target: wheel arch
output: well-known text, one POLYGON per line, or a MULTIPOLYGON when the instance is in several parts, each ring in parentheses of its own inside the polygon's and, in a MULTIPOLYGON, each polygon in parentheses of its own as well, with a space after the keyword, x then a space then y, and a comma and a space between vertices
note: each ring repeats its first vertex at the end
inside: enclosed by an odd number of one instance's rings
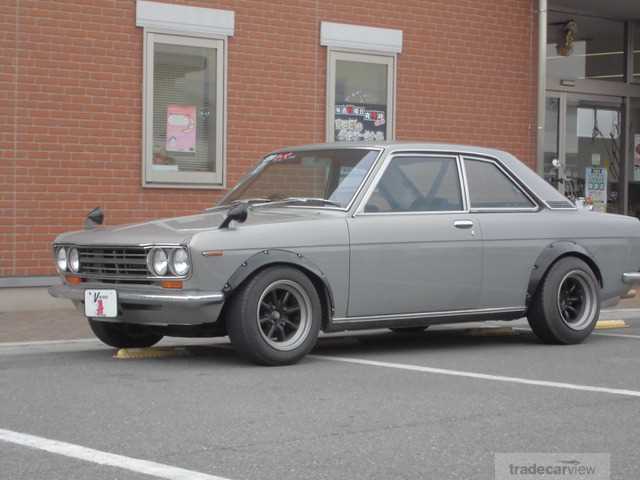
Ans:
POLYGON ((528 286, 526 302, 528 306, 550 268, 562 258, 572 256, 583 260, 591 269, 596 277, 600 288, 604 287, 602 274, 592 254, 583 246, 575 242, 569 241, 558 241, 550 244, 541 252, 535 262, 531 272, 528 286))
POLYGON ((326 327, 333 316, 335 307, 333 294, 327 277, 318 266, 306 257, 299 253, 282 249, 270 249, 260 251, 243 261, 225 283, 223 290, 226 296, 232 296, 234 292, 253 276, 264 269, 274 266, 287 266, 295 268, 306 274, 318 292, 322 308, 322 328, 326 327))

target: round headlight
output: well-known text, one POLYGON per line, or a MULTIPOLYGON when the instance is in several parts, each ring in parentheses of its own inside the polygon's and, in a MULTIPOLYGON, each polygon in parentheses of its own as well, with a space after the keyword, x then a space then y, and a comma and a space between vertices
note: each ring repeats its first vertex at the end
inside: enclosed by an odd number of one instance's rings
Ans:
POLYGON ((57 249, 56 254, 56 261, 58 269, 62 272, 66 271, 67 269, 67 253, 65 247, 61 247, 57 249))
POLYGON ((163 249, 159 248, 155 248, 150 251, 148 259, 149 259, 149 267, 152 273, 158 276, 163 276, 167 274, 168 268, 168 257, 166 253, 163 249))
POLYGON ((68 266, 71 272, 78 273, 80 268, 79 254, 77 248, 72 248, 69 250, 68 257, 68 266))
POLYGON ((175 276, 182 276, 187 275, 190 269, 190 265, 188 252, 184 249, 180 248, 173 251, 171 265, 171 269, 175 276))

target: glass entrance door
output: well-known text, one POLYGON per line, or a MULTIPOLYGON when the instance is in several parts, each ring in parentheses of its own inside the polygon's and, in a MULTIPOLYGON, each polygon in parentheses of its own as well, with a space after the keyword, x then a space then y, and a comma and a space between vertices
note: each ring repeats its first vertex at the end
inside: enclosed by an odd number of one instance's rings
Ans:
POLYGON ((628 201, 628 214, 640 218, 640 97, 631 98, 629 112, 629 143, 630 150, 629 154, 632 166, 629 176, 628 201))
POLYGON ((590 203, 598 210, 616 213, 623 213, 621 180, 624 176, 624 153, 622 147, 622 109, 623 103, 621 98, 558 93, 557 95, 549 94, 546 107, 547 111, 545 135, 544 177, 561 192, 574 201, 590 203))

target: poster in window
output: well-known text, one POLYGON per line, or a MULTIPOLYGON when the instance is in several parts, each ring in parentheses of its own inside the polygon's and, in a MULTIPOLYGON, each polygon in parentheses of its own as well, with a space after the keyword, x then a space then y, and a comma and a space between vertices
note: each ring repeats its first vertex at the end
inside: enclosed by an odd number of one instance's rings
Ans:
POLYGON ((166 149, 168 152, 195 153, 196 147, 196 106, 190 105, 182 105, 168 104, 167 109, 166 149))
POLYGON ((386 137, 387 119, 386 106, 382 105, 375 105, 359 103, 343 103, 335 105, 334 137, 336 141, 343 141, 347 142, 358 141, 384 141, 386 137))
POLYGON ((585 174, 585 196, 588 203, 592 204, 595 211, 606 212, 607 200, 607 169, 599 167, 587 167, 585 174))

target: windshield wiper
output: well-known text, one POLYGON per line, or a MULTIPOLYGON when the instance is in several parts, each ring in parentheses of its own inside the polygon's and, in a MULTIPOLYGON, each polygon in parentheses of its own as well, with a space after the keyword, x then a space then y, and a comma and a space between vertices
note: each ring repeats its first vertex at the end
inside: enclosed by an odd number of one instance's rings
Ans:
POLYGON ((269 203, 274 201, 272 199, 256 197, 254 198, 245 198, 232 201, 228 206, 232 206, 243 203, 250 204, 269 203))
POLYGON ((220 209, 224 208, 227 209, 231 208, 236 205, 244 203, 249 205, 254 204, 269 203, 274 201, 270 199, 264 198, 255 197, 257 198, 251 198, 241 199, 235 200, 227 204, 222 205, 218 205, 205 209, 208 211, 220 209))
POLYGON ((318 197, 289 197, 282 200, 283 203, 314 203, 318 204, 334 206, 342 209, 342 205, 336 202, 322 198, 318 197))

